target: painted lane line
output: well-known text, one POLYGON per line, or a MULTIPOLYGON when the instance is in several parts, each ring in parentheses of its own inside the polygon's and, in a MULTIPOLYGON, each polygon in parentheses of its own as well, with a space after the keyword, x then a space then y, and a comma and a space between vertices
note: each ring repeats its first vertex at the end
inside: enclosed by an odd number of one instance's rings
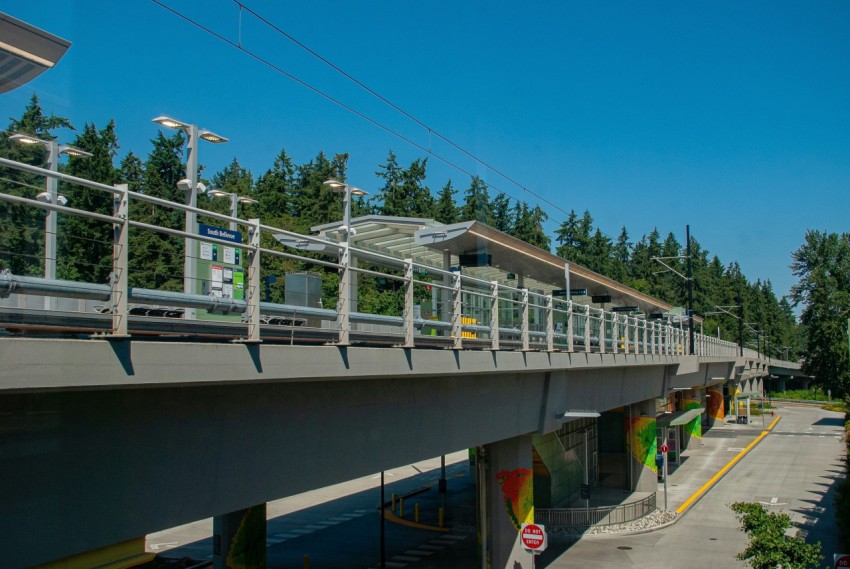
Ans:
POLYGON ((401 555, 397 555, 392 557, 392 560, 396 561, 411 562, 417 562, 421 560, 421 558, 417 557, 407 556, 401 555))
POLYGON ((429 551, 423 550, 416 549, 412 550, 409 550, 405 552, 405 554, 417 556, 426 556, 433 555, 434 551, 429 551))
POLYGON ((445 546, 441 546, 429 544, 425 544, 418 546, 422 549, 424 549, 436 551, 441 551, 445 549, 445 546))

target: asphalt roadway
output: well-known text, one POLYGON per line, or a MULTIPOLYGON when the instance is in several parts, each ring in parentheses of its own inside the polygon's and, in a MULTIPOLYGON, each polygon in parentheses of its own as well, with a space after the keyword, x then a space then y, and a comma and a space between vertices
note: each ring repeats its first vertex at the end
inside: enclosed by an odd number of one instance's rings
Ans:
MULTIPOLYGON (((821 541, 826 566, 838 550, 838 535, 834 520, 835 483, 843 477, 843 414, 812 407, 784 407, 777 409, 776 417, 754 417, 751 425, 736 424, 732 418, 706 432, 701 440, 693 439, 680 464, 669 472, 667 488, 667 510, 680 512, 675 523, 641 534, 585 535, 578 539, 550 534, 549 549, 536 559, 535 568, 603 568, 706 569, 747 567, 734 556, 746 547, 747 540, 728 505, 737 501, 761 501, 771 511, 785 511, 809 542, 821 541)), ((269 569, 304 568, 307 554, 311 568, 362 569, 379 566, 379 476, 375 475, 269 503, 267 537, 269 569)), ((475 488, 468 471, 466 450, 447 456, 448 493, 444 496, 438 492, 439 458, 389 471, 386 475, 386 496, 410 494, 406 500, 404 522, 386 521, 387 567, 418 569, 479 567, 474 528, 475 488), (446 510, 445 528, 439 531, 436 511, 442 504, 446 510), (422 527, 413 527, 413 503, 419 503, 422 527)), ((211 559, 211 519, 148 535, 147 550, 169 558, 189 557, 200 560, 211 559)), ((664 484, 658 484, 658 506, 664 507, 664 484)))

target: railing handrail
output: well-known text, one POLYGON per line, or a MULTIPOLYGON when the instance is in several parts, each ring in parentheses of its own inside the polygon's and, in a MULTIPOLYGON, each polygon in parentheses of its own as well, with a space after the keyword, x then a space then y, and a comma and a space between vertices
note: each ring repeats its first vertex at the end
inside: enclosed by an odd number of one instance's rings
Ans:
POLYGON ((535 521, 549 527, 579 527, 604 526, 634 521, 643 517, 657 509, 657 496, 654 492, 649 495, 633 502, 607 506, 564 508, 535 508, 535 521), (564 520, 571 521, 576 523, 564 523, 564 520))
MULTIPOLYGON (((529 349, 594 351, 620 353, 620 341, 624 353, 629 355, 688 354, 687 336, 671 323, 661 324, 558 298, 520 286, 512 286, 421 263, 414 259, 403 259, 370 249, 261 224, 259 219, 245 220, 130 190, 126 184, 111 186, 0 157, 0 165, 56 179, 109 193, 114 199, 113 216, 50 204, 11 194, 0 194, 1 200, 89 218, 112 224, 116 235, 123 234, 126 241, 113 243, 113 278, 108 290, 115 322, 127 322, 127 300, 133 290, 137 295, 143 290, 127 285, 126 229, 136 228, 206 243, 233 244, 225 240, 180 229, 150 224, 130 219, 128 201, 136 200, 233 223, 248 228, 248 238, 237 246, 245 252, 246 289, 245 301, 212 301, 231 306, 231 311, 244 312, 252 324, 251 341, 259 341, 258 312, 291 313, 293 306, 259 303, 261 256, 281 257, 341 271, 350 280, 352 274, 377 275, 399 282, 406 288, 402 315, 360 313, 350 307, 351 295, 340 286, 336 310, 322 309, 313 312, 322 320, 337 320, 341 343, 347 336, 352 321, 366 321, 394 327, 401 326, 411 334, 413 329, 427 326, 450 333, 455 349, 465 347, 460 332, 469 332, 474 340, 478 334, 490 334, 492 346, 499 346, 498 337, 504 334, 507 349, 529 349), (439 321, 414 318, 412 287, 425 285, 435 288, 435 306, 442 302, 439 321), (259 237, 265 231, 324 246, 322 259, 292 253, 292 246, 282 242, 274 248, 262 246, 259 237), (458 311, 465 316, 463 295, 479 299, 485 320, 462 318, 458 311), (356 266, 352 259, 360 258, 374 266, 403 272, 398 274, 356 266), (414 269, 436 278, 432 283, 417 279, 414 269), (493 317, 494 311, 507 311, 509 315, 504 323, 493 317), (553 325, 556 314, 564 330, 553 325), (494 320, 493 326, 487 320, 488 312, 494 320), (123 281, 114 275, 125 275, 123 281)), ((738 346, 731 342, 713 339, 697 334, 694 349, 699 356, 737 354, 738 346)), ((208 301, 202 294, 144 291, 147 298, 161 298, 175 306, 193 307, 208 301)), ((0 282, 0 296, 10 294, 12 277, 6 275, 0 282)), ((34 278, 28 282, 38 291, 60 283, 36 283, 34 278)), ((82 288, 97 286, 99 297, 106 289, 90 283, 79 283, 82 288)), ((405 341, 405 346, 413 346, 412 336, 405 341)), ((479 341, 470 343, 471 347, 482 347, 479 341)), ((29 277, 20 277, 20 284, 29 277)))

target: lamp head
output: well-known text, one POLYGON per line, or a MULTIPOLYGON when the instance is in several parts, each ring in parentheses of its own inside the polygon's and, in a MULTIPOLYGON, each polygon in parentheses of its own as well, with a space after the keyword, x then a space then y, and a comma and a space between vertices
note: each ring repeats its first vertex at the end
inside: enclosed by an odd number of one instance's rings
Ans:
POLYGON ((22 134, 14 134, 9 137, 9 139, 20 143, 29 145, 38 144, 47 144, 49 143, 33 136, 22 134))
POLYGON ((158 116, 151 121, 166 127, 174 129, 182 130, 186 129, 189 125, 187 124, 167 116, 158 116))
POLYGON ((208 130, 200 130, 198 134, 200 138, 208 142, 216 144, 225 143, 230 141, 227 138, 208 130))
POLYGON ((93 157, 92 153, 79 149, 75 147, 68 146, 64 146, 60 148, 60 153, 75 157, 93 157))
MULTIPOLYGON (((191 187, 191 181, 186 178, 177 181, 177 187, 181 190, 185 191, 189 191, 191 187)), ((202 194, 206 192, 206 186, 200 182, 196 182, 196 189, 198 193, 202 194)))

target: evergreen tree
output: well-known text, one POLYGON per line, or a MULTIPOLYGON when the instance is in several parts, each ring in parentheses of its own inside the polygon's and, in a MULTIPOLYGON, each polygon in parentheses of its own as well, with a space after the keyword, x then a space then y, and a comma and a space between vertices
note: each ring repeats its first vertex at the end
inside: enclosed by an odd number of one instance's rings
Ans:
POLYGON ((291 203, 296 183, 296 168, 291 158, 287 155, 285 150, 281 150, 280 154, 275 158, 273 166, 257 180, 255 192, 255 196, 259 203, 257 207, 260 219, 266 224, 279 227, 283 229, 287 229, 291 219, 292 209, 291 203))
POLYGON ((806 358, 803 367, 804 372, 815 377, 817 382, 837 396, 847 395, 849 382, 847 344, 847 321, 850 313, 850 234, 837 234, 811 230, 806 233, 804 244, 792 254, 792 272, 800 280, 792 288, 793 303, 803 305, 801 319, 807 330, 806 358))
POLYGON ((384 186, 380 188, 378 194, 373 202, 376 208, 382 215, 406 217, 429 217, 433 215, 434 201, 429 189, 424 183, 426 176, 427 159, 416 159, 405 169, 398 165, 396 155, 390 150, 386 163, 380 166, 376 174, 385 181, 384 186))
MULTIPOLYGON (((44 275, 44 248, 46 211, 27 206, 2 202, 0 206, 0 270, 9 269, 12 273, 22 275, 44 275)), ((51 131, 61 128, 74 129, 69 119, 45 114, 39 102, 37 95, 33 94, 20 119, 12 119, 7 129, 0 137, 0 155, 11 160, 47 168, 48 150, 41 144, 27 145, 8 139, 13 134, 27 134, 49 142, 56 138, 51 131)), ((0 182, 0 190, 8 194, 35 199, 36 195, 44 191, 45 179, 41 176, 3 167, 0 182)))
POLYGON ((321 151, 316 158, 297 168, 296 185, 293 195, 293 230, 303 233, 309 233, 311 227, 342 220, 343 214, 343 198, 340 192, 322 183, 331 178, 344 181, 347 168, 348 154, 338 154, 331 160, 321 151))
POLYGON ((492 210, 493 226, 500 231, 516 236, 529 232, 521 226, 528 221, 521 219, 521 209, 522 205, 518 201, 512 214, 510 204, 510 199, 505 193, 501 192, 495 196, 492 202, 492 210))
POLYGON ((461 209, 460 217, 462 221, 479 221, 488 225, 493 225, 493 217, 487 184, 479 176, 474 176, 471 181, 470 187, 466 190, 465 197, 465 202, 461 209))
MULTIPOLYGON (((112 270, 112 225, 78 216, 68 215, 59 217, 57 276, 62 279, 107 283, 112 270)), ((95 124, 87 124, 71 145, 92 153, 91 157, 70 157, 65 171, 71 175, 112 186, 119 181, 120 175, 113 162, 118 150, 118 143, 114 121, 110 121, 103 129, 97 130, 95 124)), ((61 183, 60 192, 68 197, 71 207, 109 215, 113 214, 113 195, 100 190, 61 183)))
POLYGON ((434 210, 434 217, 436 221, 446 224, 452 224, 459 221, 459 212, 455 200, 456 191, 453 187, 450 179, 441 190, 438 195, 434 210))
MULTIPOLYGON (((130 233, 129 264, 129 284, 136 287, 178 291, 183 291, 183 267, 184 247, 183 240, 162 233, 134 228, 130 233)), ((153 147, 144 164, 138 190, 148 195, 176 202, 185 202, 185 194, 177 186, 177 182, 185 177, 185 170, 182 160, 185 140, 182 131, 166 137, 160 130, 152 141, 153 147)), ((185 215, 183 211, 136 200, 130 200, 131 219, 167 228, 183 230, 185 223, 185 215)), ((122 178, 132 173, 124 169, 135 164, 125 161, 122 165, 122 178)))

